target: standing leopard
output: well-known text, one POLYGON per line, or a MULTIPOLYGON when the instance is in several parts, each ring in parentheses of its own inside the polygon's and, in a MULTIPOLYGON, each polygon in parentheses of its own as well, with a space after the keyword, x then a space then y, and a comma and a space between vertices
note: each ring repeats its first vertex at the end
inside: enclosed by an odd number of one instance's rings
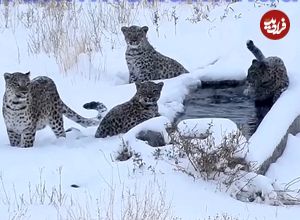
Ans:
POLYGON ((188 71, 179 63, 173 59, 163 55, 154 49, 152 45, 149 42, 146 35, 148 30, 147 26, 140 27, 138 26, 133 26, 127 27, 123 26, 121 29, 124 35, 127 45, 127 49, 125 55, 129 72, 129 83, 136 82, 142 82, 152 80, 172 78, 184 73, 188 73, 188 71))
MULTIPOLYGON (((125 133, 135 126, 151 118, 159 116, 157 102, 160 97, 161 91, 163 86, 163 82, 156 83, 148 81, 143 83, 139 82, 135 82, 136 88, 136 94, 128 101, 122 104, 118 105, 113 108, 105 115, 98 128, 95 135, 96 138, 104 138, 108 136, 113 136, 121 133, 125 133)), ((91 102, 94 103, 91 105, 88 103, 84 105, 85 108, 90 109, 96 109, 95 102, 91 102)))
POLYGON ((35 139, 36 131, 45 128, 47 124, 50 126, 57 138, 66 136, 63 124, 63 115, 76 122, 84 127, 93 126, 97 126, 101 122, 97 119, 88 119, 79 115, 68 107, 60 98, 54 82, 49 78, 44 76, 35 78, 30 81, 30 72, 26 73, 14 72, 16 73, 5 73, 4 76, 6 85, 5 92, 3 99, 3 106, 2 110, 11 147, 12 146, 17 146, 26 148, 28 147, 32 147, 35 139))
POLYGON ((248 70, 247 78, 247 82, 249 87, 249 91, 253 93, 256 102, 258 103, 265 102, 269 102, 274 104, 284 90, 286 90, 289 84, 289 81, 286 68, 284 63, 281 58, 274 56, 268 57, 266 58, 261 51, 261 50, 254 45, 253 41, 249 40, 247 43, 247 47, 253 54, 257 58, 253 60, 251 65, 248 70))

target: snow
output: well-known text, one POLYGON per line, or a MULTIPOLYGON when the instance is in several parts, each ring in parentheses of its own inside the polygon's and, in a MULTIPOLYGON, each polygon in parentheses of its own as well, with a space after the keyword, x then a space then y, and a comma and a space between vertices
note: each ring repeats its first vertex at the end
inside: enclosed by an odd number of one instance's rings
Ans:
POLYGON ((288 90, 283 93, 277 101, 261 123, 257 131, 252 136, 249 141, 249 153, 247 157, 249 161, 256 160, 258 166, 262 164, 268 157, 272 155, 274 149, 278 145, 285 134, 289 127, 296 118, 300 113, 300 103, 294 102, 296 94, 299 94, 300 90, 296 83, 299 82, 299 78, 290 77, 291 84, 288 89, 288 90), (261 138, 264 137, 268 137, 269 134, 272 134, 272 138, 261 138), (276 119, 276 124, 274 123, 274 119, 276 119), (259 151, 256 149, 260 149, 259 151))
POLYGON ((156 117, 148 120, 136 126, 130 130, 123 136, 124 140, 129 142, 130 140, 134 140, 134 139, 137 135, 139 132, 144 131, 150 130, 153 131, 160 132, 164 138, 165 143, 169 143, 169 138, 168 134, 166 130, 167 127, 170 127, 171 123, 171 121, 167 118, 163 116, 159 116, 161 117, 156 117))
POLYGON ((278 159, 276 163, 271 165, 270 169, 268 171, 267 176, 275 180, 280 184, 284 186, 288 185, 290 189, 293 190, 299 189, 300 184, 298 178, 299 180, 300 173, 297 167, 299 166, 299 142, 300 144, 299 133, 295 136, 294 136, 290 134, 288 138, 288 140, 286 148, 282 156, 278 159))
MULTIPOLYGON (((178 166, 190 166, 185 162, 176 166, 171 160, 154 158, 155 149, 134 137, 141 129, 153 129, 163 133, 167 141, 165 126, 184 110, 183 102, 190 89, 201 84, 201 80, 242 79, 246 76, 246 71, 254 57, 246 48, 246 41, 251 38, 262 50, 266 56, 277 55, 283 59, 288 69, 291 85, 282 95, 250 140, 248 158, 261 163, 268 157, 291 123, 300 114, 300 108, 298 100, 300 90, 299 79, 298 55, 300 48, 298 41, 300 35, 299 2, 279 3, 279 8, 287 13, 292 25, 289 33, 284 39, 277 41, 268 40, 259 31, 259 20, 268 7, 260 7, 246 1, 229 5, 231 8, 224 19, 220 19, 227 5, 218 6, 208 14, 209 18, 198 23, 192 23, 185 18, 191 17, 192 6, 187 4, 169 3, 159 5, 162 12, 176 6, 176 13, 179 19, 175 27, 173 20, 161 16, 158 33, 150 15, 153 9, 146 7, 137 14, 131 24, 148 25, 150 29, 148 35, 149 40, 160 52, 178 60, 191 72, 173 79, 164 80, 164 85, 159 103, 159 111, 162 116, 142 123, 125 134, 103 139, 94 139, 95 127, 85 129, 65 118, 65 128, 73 127, 81 130, 72 130, 65 139, 57 140, 49 127, 37 133, 34 147, 29 149, 14 148, 9 146, 6 130, 2 115, 0 119, 0 219, 10 219, 17 213, 24 219, 38 220, 47 219, 65 219, 71 212, 80 208, 95 217, 99 206, 105 214, 111 210, 116 219, 121 219, 121 211, 129 192, 141 201, 145 200, 147 193, 152 192, 156 198, 165 193, 165 200, 171 204, 172 213, 184 219, 206 219, 210 216, 226 214, 239 219, 297 219, 300 210, 299 206, 286 207, 282 206, 276 207, 263 204, 247 203, 235 200, 227 193, 221 191, 216 183, 193 178, 180 171, 178 166), (124 141, 129 143, 131 150, 141 156, 122 162, 116 161, 116 155, 123 148, 124 141), (51 195, 63 203, 61 207, 51 201, 51 195), (71 184, 76 184, 80 188, 71 188, 71 184), (142 168, 137 167, 144 162, 142 168), (20 197, 26 202, 22 204, 20 197), (75 204, 70 203, 70 197, 75 204)), ((47 75, 53 79, 64 102, 83 116, 94 117, 96 112, 83 109, 82 104, 92 101, 101 101, 110 109, 116 105, 129 100, 135 92, 135 84, 127 84, 128 72, 124 56, 125 44, 120 31, 115 39, 117 43, 112 51, 110 41, 103 39, 104 45, 102 51, 93 54, 91 62, 86 54, 81 54, 77 62, 71 69, 64 73, 52 54, 44 54, 32 55, 28 53, 28 31, 20 23, 17 28, 1 29, 0 72, 31 71, 32 77, 47 75)), ((299 169, 299 137, 290 135, 288 141, 287 149, 277 163, 272 165, 266 177, 255 178, 253 192, 259 188, 272 198, 274 180, 280 187, 300 176, 299 169)), ((214 131, 221 135, 220 126, 235 130, 237 126, 227 119, 214 119, 214 131)), ((201 130, 205 130, 210 119, 198 119, 190 122, 199 124, 201 130)), ((171 151, 171 145, 158 148, 166 153, 171 151)), ((0 83, 0 94, 4 93, 4 79, 0 83)), ((20 5, 18 10, 22 11, 27 8, 20 5)), ((291 186, 299 190, 299 183, 291 186)))
MULTIPOLYGON (((213 147, 219 148, 223 142, 225 138, 229 138, 229 140, 231 136, 241 136, 237 139, 240 146, 236 146, 237 151, 236 157, 244 158, 248 152, 247 144, 247 140, 241 133, 236 124, 232 121, 228 119, 224 118, 200 118, 198 119, 188 119, 180 121, 177 126, 179 132, 181 136, 189 137, 195 139, 195 143, 201 144, 200 142, 206 143, 205 137, 206 139, 210 135, 214 143, 214 147, 211 146, 207 147, 212 149, 205 149, 210 151, 217 150, 213 147)), ((202 145, 205 146, 205 144, 202 145)))
POLYGON ((204 134, 208 132, 212 134, 217 145, 221 143, 224 137, 230 134, 232 134, 239 131, 236 124, 232 121, 228 119, 224 118, 204 118, 200 119, 188 119, 180 121, 177 126, 179 131, 183 136, 200 137, 204 134))

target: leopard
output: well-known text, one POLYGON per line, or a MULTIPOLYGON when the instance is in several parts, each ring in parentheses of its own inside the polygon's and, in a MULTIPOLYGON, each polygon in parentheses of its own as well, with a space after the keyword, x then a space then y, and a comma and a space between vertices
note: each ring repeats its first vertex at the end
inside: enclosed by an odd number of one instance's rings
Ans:
POLYGON ((280 96, 288 87, 289 83, 289 79, 286 67, 282 59, 276 56, 265 57, 261 50, 254 44, 252 40, 247 40, 247 48, 252 52, 256 59, 253 59, 251 65, 248 70, 246 81, 249 92, 250 95, 254 96, 256 103, 260 103, 267 102, 274 104, 280 96))
POLYGON ((125 56, 129 72, 129 83, 137 82, 141 82, 154 80, 165 79, 173 78, 185 73, 189 73, 189 71, 181 64, 175 60, 160 53, 151 45, 147 38, 148 26, 144 26, 142 27, 133 25, 128 27, 124 26, 120 28, 124 36, 127 46, 125 56))
MULTIPOLYGON (((162 82, 157 83, 150 81, 144 82, 135 82, 136 92, 132 98, 128 101, 124 103, 118 105, 112 108, 103 118, 95 134, 95 138, 104 138, 109 136, 113 136, 128 132, 131 129, 137 125, 149 119, 160 116, 157 103, 161 95, 161 93, 164 83, 162 82)), ((88 109, 96 109, 95 101, 92 105, 88 104, 88 103, 84 105, 88 109)))
POLYGON ((247 48, 252 52, 256 59, 253 59, 246 78, 246 87, 245 94, 249 96, 254 99, 255 110, 256 116, 256 128, 253 130, 255 131, 266 115, 284 91, 288 88, 289 84, 289 78, 287 73, 287 69, 283 61, 280 57, 274 56, 265 57, 261 50, 256 46, 252 40, 248 40, 246 44, 247 48))
POLYGON ((84 127, 98 126, 100 122, 100 116, 93 118, 84 118, 67 106, 61 99, 55 84, 53 80, 46 76, 40 76, 30 80, 30 72, 25 73, 19 72, 15 72, 13 73, 4 73, 5 85, 5 90, 3 98, 3 102, 2 111, 10 144, 12 146, 26 148, 33 147, 37 130, 44 129, 48 124, 57 138, 66 137, 66 133, 64 129, 63 115, 84 127))

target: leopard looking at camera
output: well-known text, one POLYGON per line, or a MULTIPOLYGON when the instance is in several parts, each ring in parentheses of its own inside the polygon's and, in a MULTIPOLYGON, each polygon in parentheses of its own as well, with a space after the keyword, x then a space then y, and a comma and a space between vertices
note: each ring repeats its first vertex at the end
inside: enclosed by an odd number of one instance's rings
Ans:
MULTIPOLYGON (((125 133, 137 125, 151 118, 159 116, 157 101, 160 99, 161 91, 163 86, 163 82, 156 83, 148 81, 143 83, 137 82, 135 83, 136 87, 136 94, 128 101, 122 104, 116 106, 109 111, 103 118, 96 132, 95 137, 98 138, 104 138, 108 136, 113 136, 118 134, 125 133)), ((85 109, 96 109, 97 111, 97 106, 96 102, 92 102, 84 105, 85 109)))
MULTIPOLYGON (((3 106, 2 110, 10 143, 11 146, 28 147, 32 147, 35 139, 36 131, 44 128, 49 125, 57 138, 66 136, 63 124, 63 115, 74 121, 84 127, 95 126, 99 125, 100 121, 99 118, 95 119, 88 119, 79 115, 71 109, 61 100, 55 84, 52 79, 45 76, 37 77, 30 81, 30 72, 26 73, 14 72, 16 73, 5 73, 4 75, 6 86, 3 101, 3 106)), ((103 104, 103 111, 107 110, 103 104)))
POLYGON ((129 83, 136 82, 141 82, 153 80, 164 79, 172 78, 188 72, 182 65, 175 60, 163 55, 154 49, 154 48, 149 42, 146 35, 149 28, 146 26, 141 27, 137 26, 133 26, 127 27, 123 26, 121 29, 124 35, 127 45, 127 49, 125 55, 129 72, 129 83))

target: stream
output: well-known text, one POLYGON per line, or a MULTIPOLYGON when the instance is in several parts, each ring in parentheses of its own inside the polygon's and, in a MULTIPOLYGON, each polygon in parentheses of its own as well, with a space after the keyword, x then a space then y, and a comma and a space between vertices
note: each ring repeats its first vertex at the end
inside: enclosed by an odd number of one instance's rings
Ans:
POLYGON ((243 92, 246 86, 244 81, 228 81, 224 81, 202 82, 202 85, 192 91, 187 96, 184 102, 185 110, 183 113, 176 118, 176 123, 184 119, 195 118, 226 118, 230 119, 235 122, 242 131, 244 135, 248 138, 253 134, 258 126, 260 121, 256 115, 256 110, 254 102, 252 99, 243 94, 243 92))

